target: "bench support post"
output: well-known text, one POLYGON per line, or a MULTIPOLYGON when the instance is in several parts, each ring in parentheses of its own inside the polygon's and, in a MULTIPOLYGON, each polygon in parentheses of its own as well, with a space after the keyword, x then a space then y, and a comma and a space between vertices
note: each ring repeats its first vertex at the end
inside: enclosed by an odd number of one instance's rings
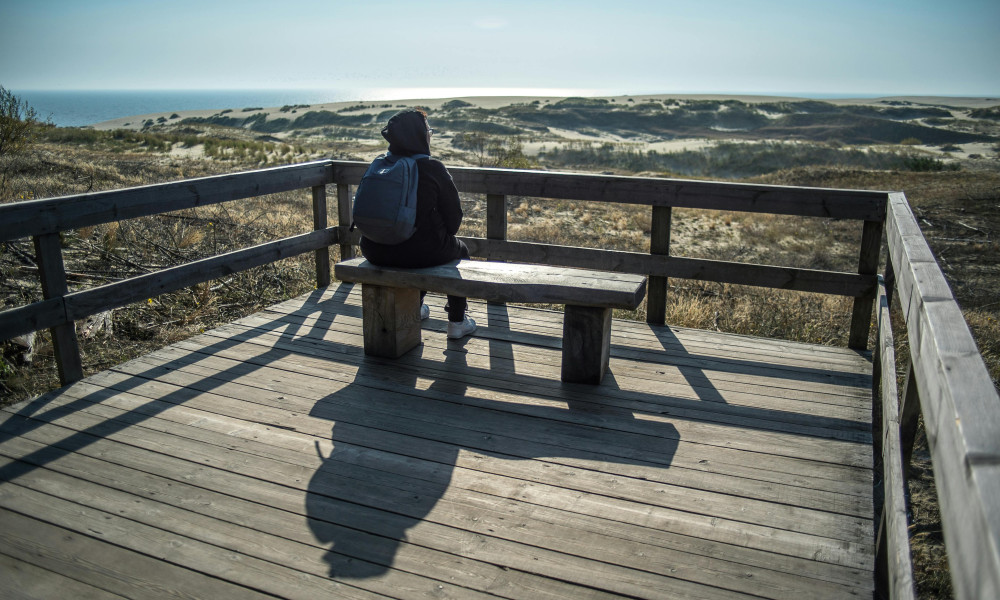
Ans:
POLYGON ((362 284, 364 354, 386 358, 397 358, 421 343, 420 316, 420 293, 418 289, 389 287, 367 284, 362 284))
POLYGON ((606 308, 565 305, 561 374, 562 381, 577 383, 600 384, 609 364, 611 323, 612 309, 606 308))

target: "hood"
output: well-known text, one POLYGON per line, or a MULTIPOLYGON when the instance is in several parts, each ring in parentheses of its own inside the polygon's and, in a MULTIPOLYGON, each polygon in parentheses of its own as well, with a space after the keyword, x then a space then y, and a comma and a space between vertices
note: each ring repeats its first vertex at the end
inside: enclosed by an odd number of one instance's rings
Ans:
POLYGON ((414 109, 407 109, 392 116, 381 132, 382 136, 389 142, 389 150, 392 154, 407 156, 415 154, 430 154, 427 132, 426 118, 422 112, 414 109))

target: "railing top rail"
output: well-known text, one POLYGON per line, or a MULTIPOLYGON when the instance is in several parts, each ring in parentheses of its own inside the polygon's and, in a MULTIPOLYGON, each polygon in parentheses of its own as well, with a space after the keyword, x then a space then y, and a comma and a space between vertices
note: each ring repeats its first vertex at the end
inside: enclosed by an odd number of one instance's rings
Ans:
POLYGON ((245 198, 326 184, 332 181, 331 161, 324 160, 239 173, 219 175, 159 184, 0 205, 0 241, 50 233, 126 219, 157 214, 245 198))
MULTIPOLYGON (((884 220, 888 192, 783 186, 659 178, 486 168, 448 167, 458 188, 464 192, 551 198, 710 209, 877 221, 884 220)), ((335 160, 333 166, 335 183, 358 184, 368 164, 364 162, 335 160)))
POLYGON ((913 371, 919 391, 921 408, 933 461, 952 579, 958 598, 1000 598, 1000 400, 968 326, 903 194, 890 194, 887 221, 887 240, 901 305, 905 316, 913 371))

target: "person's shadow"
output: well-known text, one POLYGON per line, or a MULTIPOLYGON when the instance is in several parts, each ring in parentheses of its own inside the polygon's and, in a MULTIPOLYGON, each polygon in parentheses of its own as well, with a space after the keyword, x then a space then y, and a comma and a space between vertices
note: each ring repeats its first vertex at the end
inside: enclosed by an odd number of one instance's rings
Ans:
MULTIPOLYGON (((506 307, 490 305, 490 327, 501 339, 489 337, 490 357, 468 355, 465 341, 448 341, 444 362, 423 358, 422 353, 440 352, 422 345, 395 361, 364 357, 353 383, 318 401, 310 415, 335 422, 332 432, 334 448, 310 480, 306 502, 309 525, 319 542, 332 546, 325 558, 335 579, 381 576, 394 565, 400 545, 407 543, 407 532, 430 515, 446 495, 458 469, 462 492, 451 497, 459 503, 463 494, 486 497, 505 488, 471 490, 465 485, 483 475, 475 470, 517 473, 517 466, 508 462, 539 459, 566 465, 576 460, 638 464, 653 468, 669 468, 678 443, 678 432, 671 424, 636 419, 631 411, 601 405, 602 395, 618 387, 611 372, 600 387, 569 384, 529 374, 515 374, 511 342, 504 340, 506 307), (512 401, 512 390, 539 390, 529 403, 512 401), (633 459, 635 448, 643 448, 641 461, 633 459)), ((527 469, 525 477, 541 484, 548 483, 537 475, 547 469, 527 469)), ((436 511, 447 514, 455 506, 449 498, 447 510, 436 511)))

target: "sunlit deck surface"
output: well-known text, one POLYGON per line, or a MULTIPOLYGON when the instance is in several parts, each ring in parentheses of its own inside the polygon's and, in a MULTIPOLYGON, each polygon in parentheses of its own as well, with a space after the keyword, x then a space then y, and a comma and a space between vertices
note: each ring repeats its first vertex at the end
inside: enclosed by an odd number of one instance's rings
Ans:
POLYGON ((0 442, 0 596, 67 598, 113 597, 286 598, 720 598, 743 597, 808 598, 872 597, 871 357, 850 350, 615 320, 609 373, 598 387, 560 383, 561 312, 473 303, 471 313, 481 326, 475 338, 447 341, 442 298, 428 297, 433 317, 424 323, 423 345, 398 360, 367 359, 362 352, 360 286, 334 285, 100 373, 52 394, 6 409, 0 442))

